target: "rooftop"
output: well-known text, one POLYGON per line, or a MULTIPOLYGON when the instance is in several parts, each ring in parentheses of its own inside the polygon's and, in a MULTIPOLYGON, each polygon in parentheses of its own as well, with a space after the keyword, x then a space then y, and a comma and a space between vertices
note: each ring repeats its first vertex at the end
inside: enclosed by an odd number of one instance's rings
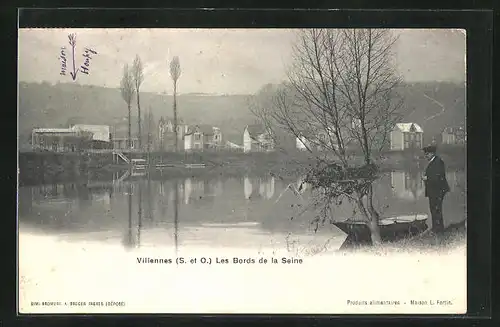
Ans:
POLYGON ((187 135, 189 135, 193 133, 197 130, 201 133, 205 135, 213 135, 215 129, 218 129, 218 127, 216 127, 209 125, 205 124, 201 124, 199 125, 189 126, 188 130, 186 134, 187 135))
POLYGON ((246 128, 248 131, 251 137, 255 137, 262 134, 266 133, 266 130, 264 126, 263 125, 255 124, 253 125, 248 125, 246 128))
POLYGON ((414 130, 414 132, 423 133, 423 130, 418 124, 414 123, 397 123, 396 126, 396 128, 400 130, 402 132, 411 132, 413 128, 414 130))
POLYGON ((76 132, 76 131, 69 128, 36 128, 32 130, 35 133, 66 133, 75 134, 76 132))
POLYGON ((108 142, 110 141, 110 136, 109 138, 110 131, 110 127, 106 125, 93 125, 77 124, 72 126, 72 129, 76 131, 82 131, 91 132, 93 136, 92 137, 93 140, 108 142))

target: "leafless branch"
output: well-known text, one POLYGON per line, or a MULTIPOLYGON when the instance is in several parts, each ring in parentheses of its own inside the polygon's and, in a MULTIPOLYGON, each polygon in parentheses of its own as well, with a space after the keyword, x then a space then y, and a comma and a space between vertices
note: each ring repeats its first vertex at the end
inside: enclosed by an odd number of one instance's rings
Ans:
MULTIPOLYGON (((272 104, 254 111, 260 118, 271 125, 285 130, 302 141, 306 150, 314 155, 319 163, 326 163, 326 167, 337 169, 332 163, 339 163, 339 169, 345 172, 349 170, 353 164, 350 152, 357 150, 361 152, 364 164, 358 168, 362 170, 373 165, 373 155, 386 147, 389 133, 399 117, 402 102, 396 90, 401 80, 395 69, 392 50, 397 38, 387 29, 306 29, 299 32, 293 48, 293 63, 288 70, 288 81, 275 91, 272 104)), ((378 215, 371 204, 372 190, 372 176, 366 180, 361 177, 337 179, 322 174, 321 168, 317 168, 316 173, 326 180, 326 184, 319 183, 327 207, 336 199, 345 198, 357 203, 361 214, 367 218, 378 219, 378 215), (362 200, 367 197, 366 208, 362 200)))

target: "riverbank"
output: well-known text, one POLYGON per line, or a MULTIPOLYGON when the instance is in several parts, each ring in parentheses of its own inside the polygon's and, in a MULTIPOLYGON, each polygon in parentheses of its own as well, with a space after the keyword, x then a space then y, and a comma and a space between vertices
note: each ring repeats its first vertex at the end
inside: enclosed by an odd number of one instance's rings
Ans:
MULTIPOLYGON (((146 158, 150 164, 149 174, 153 178, 159 178, 208 175, 262 175, 272 173, 285 179, 290 176, 297 176, 303 173, 316 162, 312 156, 305 152, 282 153, 277 151, 268 153, 212 152, 178 153, 124 153, 129 159, 146 158), (205 164, 205 168, 184 168, 184 164, 205 164), (161 170, 156 168, 156 164, 168 164, 173 166, 161 170)), ((114 173, 119 174, 130 167, 125 163, 114 163, 112 153, 63 153, 41 152, 20 152, 19 157, 20 185, 31 185, 49 183, 56 181, 76 181, 82 179, 94 178, 101 179, 112 178, 114 173)), ((377 161, 382 171, 424 169, 426 162, 420 153, 402 152, 388 152, 377 156, 377 161)), ((461 170, 465 169, 465 149, 461 148, 442 149, 441 155, 448 169, 461 170)), ((362 156, 353 154, 353 162, 362 163, 362 156)))
POLYGON ((458 248, 466 247, 467 241, 467 224, 465 219, 464 221, 447 226, 445 230, 441 236, 438 236, 429 230, 415 236, 393 242, 384 243, 378 246, 361 246, 344 250, 347 252, 358 252, 375 254, 380 255, 385 255, 393 253, 420 252, 420 253, 452 251, 458 248))

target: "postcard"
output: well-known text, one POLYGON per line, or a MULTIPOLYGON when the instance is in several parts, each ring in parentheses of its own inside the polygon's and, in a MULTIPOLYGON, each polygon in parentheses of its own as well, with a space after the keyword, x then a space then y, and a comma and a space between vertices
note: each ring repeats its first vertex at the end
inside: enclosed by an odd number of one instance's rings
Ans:
POLYGON ((289 29, 267 28, 240 29, 110 28, 20 28, 19 32, 18 87, 18 312, 23 313, 99 313, 386 314, 462 314, 467 311, 466 108, 466 31, 455 29, 289 29))

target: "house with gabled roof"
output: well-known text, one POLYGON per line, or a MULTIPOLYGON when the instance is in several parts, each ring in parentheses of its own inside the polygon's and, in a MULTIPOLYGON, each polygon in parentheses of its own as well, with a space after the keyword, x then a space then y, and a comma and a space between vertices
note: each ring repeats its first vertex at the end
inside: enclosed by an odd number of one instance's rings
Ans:
POLYGON ((262 125, 258 124, 252 125, 247 125, 244 130, 243 137, 243 144, 244 152, 266 152, 274 150, 274 141, 270 132, 262 125))
POLYGON ((338 148, 338 145, 336 143, 335 131, 333 127, 325 128, 319 126, 316 130, 306 131, 301 132, 300 136, 296 137, 296 149, 303 151, 309 150, 314 151, 322 151, 334 148, 338 148))
MULTIPOLYGON (((165 118, 162 115, 158 123, 158 138, 157 143, 160 151, 164 151, 175 150, 175 131, 173 119, 165 118)), ((184 137, 189 127, 188 125, 184 124, 182 119, 179 119, 177 127, 177 143, 180 151, 183 149, 184 143, 184 137)))
POLYGON ((191 151, 195 150, 200 151, 211 149, 215 149, 219 148, 223 146, 222 139, 222 134, 220 128, 205 124, 200 124, 198 125, 188 126, 184 135, 184 149, 187 151, 191 151))
POLYGON ((466 132, 464 127, 460 126, 456 127, 448 127, 444 128, 441 134, 441 142, 442 144, 453 145, 462 145, 466 143, 466 132))
POLYGON ((397 123, 394 127, 390 133, 390 149, 395 151, 399 150, 414 149, 421 149, 423 145, 423 135, 424 131, 418 124, 414 123, 397 123))
POLYGON ((36 150, 41 150, 57 152, 71 152, 96 148, 109 148, 112 146, 111 139, 110 127, 106 125, 94 125, 78 124, 67 128, 36 128, 32 130, 32 148, 36 150))

